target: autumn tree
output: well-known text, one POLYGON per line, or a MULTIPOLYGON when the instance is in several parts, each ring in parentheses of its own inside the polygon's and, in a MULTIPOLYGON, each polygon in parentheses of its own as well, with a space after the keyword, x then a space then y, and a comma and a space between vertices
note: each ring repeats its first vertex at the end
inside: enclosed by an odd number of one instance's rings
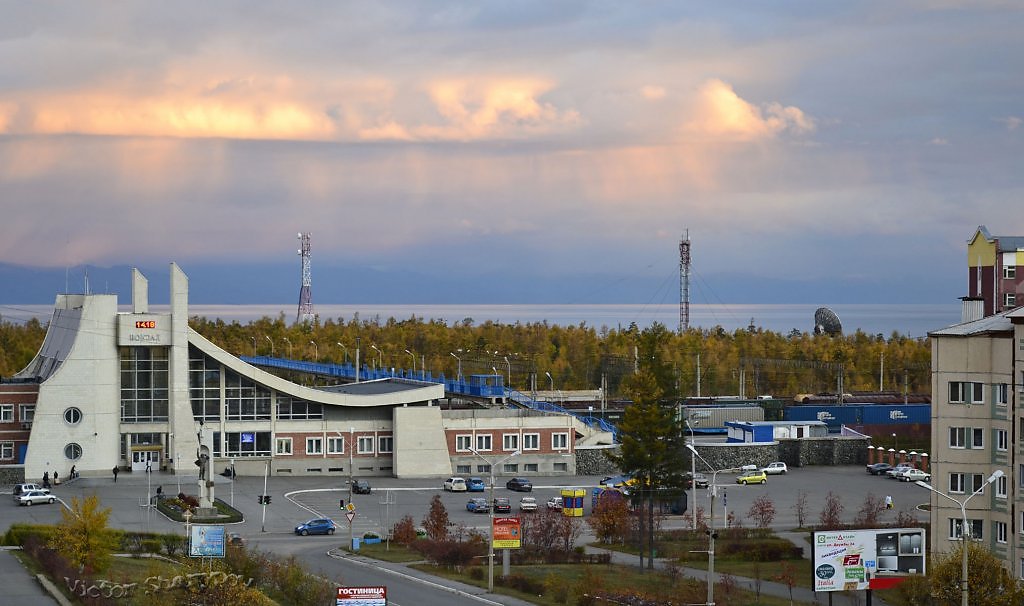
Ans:
POLYGON ((428 513, 422 522, 429 538, 435 541, 445 541, 448 537, 450 524, 448 512, 439 495, 435 494, 430 503, 430 507, 428 513))
POLYGON ((827 496, 825 505, 820 513, 819 524, 820 530, 836 530, 842 528, 842 523, 840 517, 844 508, 838 496, 830 491, 827 496))
POLYGON ((623 543, 630 530, 629 516, 630 514, 628 504, 624 498, 617 498, 615 494, 610 495, 604 494, 598 501, 591 514, 587 519, 588 524, 594 532, 597 539, 603 543, 610 543, 614 542, 623 543))
POLYGON ((854 520, 854 526, 862 528, 874 528, 879 526, 882 511, 884 511, 884 500, 880 497, 869 492, 862 503, 854 520))
MULTIPOLYGON (((996 556, 984 546, 975 542, 968 542, 968 586, 970 605, 975 606, 1015 606, 1024 603, 1024 589, 996 556)), ((958 545, 951 552, 933 555, 927 576, 912 576, 909 581, 898 586, 897 592, 906 604, 936 606, 958 606, 961 602, 962 545, 958 545)))
POLYGON ((776 513, 776 509, 773 502, 769 496, 765 495, 761 495, 754 500, 746 516, 753 518, 758 528, 768 528, 774 520, 776 513))
POLYGON ((808 507, 808 492, 800 490, 797 494, 796 500, 794 504, 791 508, 796 516, 798 527, 803 528, 805 527, 805 523, 809 514, 808 507))
POLYGON ((98 496, 94 494, 80 500, 77 496, 72 498, 70 508, 61 509, 62 520, 56 527, 50 541, 49 547, 55 550, 81 569, 97 572, 105 571, 110 563, 112 554, 119 544, 117 535, 108 528, 108 520, 111 512, 110 508, 100 509, 100 501, 98 496))

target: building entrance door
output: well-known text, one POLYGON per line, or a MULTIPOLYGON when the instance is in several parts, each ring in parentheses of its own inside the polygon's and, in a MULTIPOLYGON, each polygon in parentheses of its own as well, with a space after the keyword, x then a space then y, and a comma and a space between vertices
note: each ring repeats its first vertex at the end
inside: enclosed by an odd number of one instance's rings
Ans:
POLYGON ((132 471, 140 471, 145 472, 148 464, 151 471, 160 471, 160 465, 161 451, 160 447, 133 447, 131 466, 132 471))

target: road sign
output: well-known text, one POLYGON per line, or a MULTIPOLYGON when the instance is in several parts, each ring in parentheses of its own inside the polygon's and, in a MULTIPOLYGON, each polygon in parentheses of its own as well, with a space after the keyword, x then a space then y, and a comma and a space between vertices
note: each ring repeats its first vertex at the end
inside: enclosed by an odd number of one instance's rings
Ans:
POLYGON ((493 520, 493 533, 494 539, 493 548, 498 549, 519 549, 521 546, 521 531, 520 518, 510 516, 508 517, 495 517, 493 520))
POLYGON ((356 516, 356 515, 355 511, 349 511, 344 514, 350 523, 353 521, 356 516))
POLYGON ((337 606, 386 606, 387 602, 386 591, 386 586, 372 586, 368 587, 337 587, 337 598, 336 602, 337 606))
POLYGON ((350 512, 354 512, 356 509, 356 507, 354 503, 350 501, 346 506, 346 510, 350 512))

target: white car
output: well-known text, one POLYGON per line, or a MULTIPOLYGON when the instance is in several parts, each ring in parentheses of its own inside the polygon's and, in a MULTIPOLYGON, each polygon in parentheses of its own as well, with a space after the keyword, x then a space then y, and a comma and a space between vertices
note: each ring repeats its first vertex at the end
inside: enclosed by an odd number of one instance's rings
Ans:
POLYGON ((899 479, 902 474, 911 469, 915 469, 913 465, 906 463, 900 463, 895 467, 887 471, 886 474, 889 479, 899 479))
POLYGON ((30 506, 39 503, 49 503, 51 504, 55 502, 55 497, 47 492, 44 492, 40 490, 30 490, 13 498, 21 505, 30 506))
POLYGON ((922 481, 926 482, 930 482, 931 478, 930 474, 921 470, 912 468, 905 471, 896 478, 901 481, 910 482, 922 481))
POLYGON ((461 477, 451 477, 445 480, 443 487, 444 491, 457 492, 464 492, 468 490, 467 484, 465 479, 461 477))
POLYGON ((782 462, 773 462, 760 469, 766 474, 769 475, 783 475, 787 473, 788 469, 786 463, 782 462))
POLYGON ((521 497, 519 504, 519 510, 525 512, 530 512, 537 511, 538 506, 535 497, 521 497))
POLYGON ((13 492, 14 497, 17 497, 29 491, 37 491, 45 493, 50 493, 50 489, 42 487, 41 485, 33 483, 24 483, 15 485, 13 492))

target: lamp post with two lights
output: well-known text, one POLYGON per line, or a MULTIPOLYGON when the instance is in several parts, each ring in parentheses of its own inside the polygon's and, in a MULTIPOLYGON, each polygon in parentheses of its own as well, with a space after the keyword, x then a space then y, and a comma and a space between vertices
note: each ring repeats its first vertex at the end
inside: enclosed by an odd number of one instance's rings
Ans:
POLYGON ((490 470, 490 538, 488 548, 488 592, 493 594, 494 588, 494 524, 495 514, 494 507, 495 467, 514 457, 519 455, 521 451, 517 450, 511 454, 493 463, 488 459, 482 455, 475 449, 471 448, 470 451, 475 455, 487 463, 490 470))
POLYGON ((712 478, 709 487, 710 496, 709 515, 710 519, 708 533, 709 538, 708 559, 707 582, 707 597, 706 606, 714 606, 714 551, 716 535, 715 529, 714 506, 715 498, 717 494, 717 474, 721 472, 733 472, 738 471, 738 468, 728 468, 715 470, 713 466, 703 457, 699 453, 693 444, 687 444, 687 448, 708 467, 712 474, 712 478))

